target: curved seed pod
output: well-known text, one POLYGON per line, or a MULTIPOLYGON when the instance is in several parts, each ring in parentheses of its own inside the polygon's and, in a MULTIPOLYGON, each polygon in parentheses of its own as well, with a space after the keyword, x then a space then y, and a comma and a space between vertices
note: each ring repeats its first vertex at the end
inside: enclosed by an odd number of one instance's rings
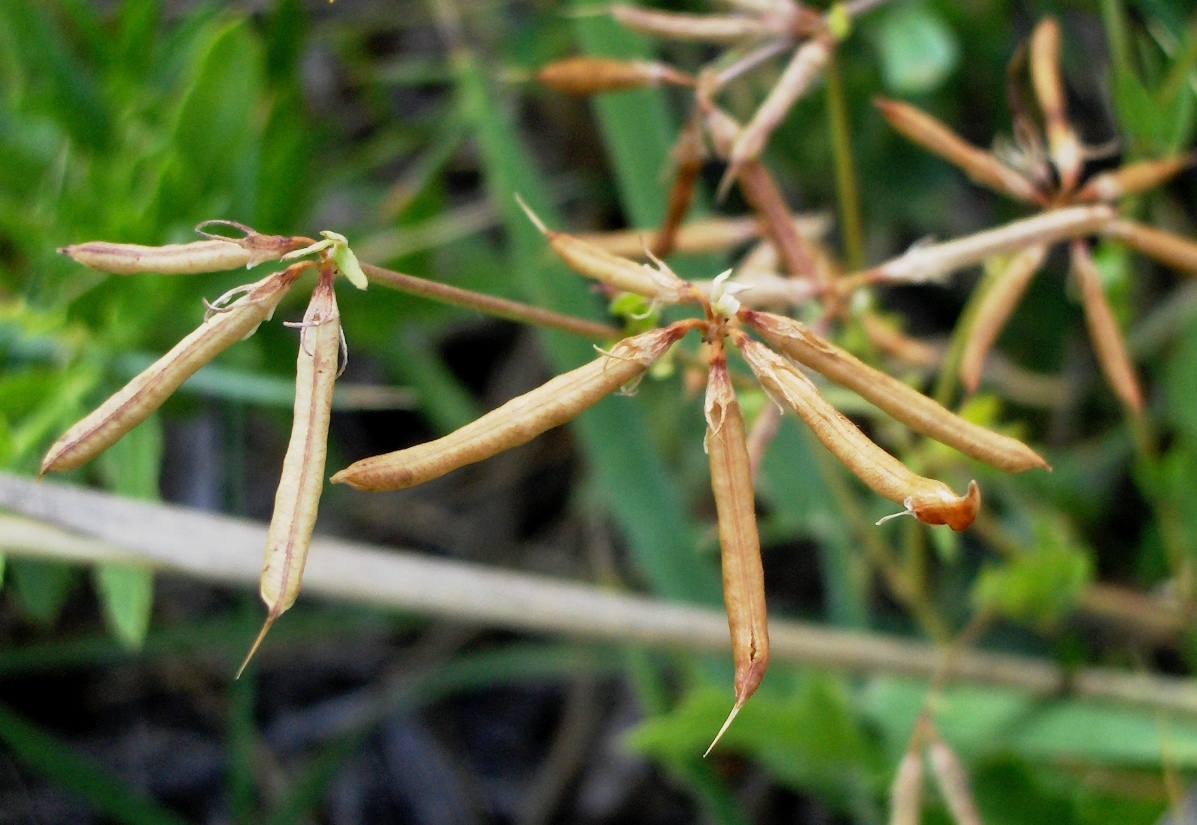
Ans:
POLYGON ((304 316, 298 357, 293 425, 272 513, 260 582, 260 594, 268 609, 267 618, 238 672, 238 677, 255 653, 271 626, 296 600, 316 518, 324 478, 328 431, 335 380, 338 374, 342 336, 333 284, 335 269, 326 265, 304 316))
POLYGON ((525 443, 543 432, 567 422, 611 392, 638 377, 693 325, 686 321, 648 332, 621 341, 594 361, 552 379, 542 386, 512 400, 463 427, 439 439, 399 451, 360 460, 331 477, 334 483, 346 483, 357 489, 375 491, 403 489, 420 484, 456 469, 525 443))
POLYGON ((676 246, 681 225, 692 204, 696 187, 706 156, 702 138, 701 122, 695 114, 687 122, 671 151, 671 160, 673 168, 673 176, 668 195, 666 211, 653 237, 651 253, 660 259, 668 256, 676 246))
POLYGON ((1185 169, 1197 162, 1197 155, 1190 153, 1168 158, 1138 162, 1111 171, 1098 174, 1089 179, 1076 195, 1076 200, 1090 200, 1111 201, 1127 195, 1151 189, 1166 182, 1185 169))
POLYGON ((975 183, 1024 202, 1043 203, 1043 198, 1031 181, 1004 164, 993 154, 969 143, 940 121, 914 107, 899 101, 876 98, 874 104, 894 129, 913 142, 958 167, 975 183))
MULTIPOLYGON (((1061 240, 1101 232, 1111 232, 1117 222, 1117 211, 1105 204, 1093 204, 1052 210, 993 229, 938 244, 915 246, 902 255, 873 269, 878 279, 890 281, 921 282, 945 275, 959 269, 976 264, 993 255, 1008 253, 1033 244, 1051 244, 1061 240)), ((1193 258, 1197 267, 1197 252, 1193 258)))
POLYGON ((919 825, 922 804, 923 780, 923 759, 919 748, 913 747, 907 751, 900 762, 890 791, 891 803, 889 825, 919 825))
POLYGON ((1110 223, 1105 229, 1105 233, 1122 241, 1136 250, 1165 265, 1184 273, 1192 275, 1197 274, 1197 244, 1186 238, 1129 220, 1117 220, 1110 223))
POLYGON ((629 29, 661 38, 719 43, 736 43, 746 40, 764 38, 775 33, 766 22, 757 17, 745 15, 700 15, 658 11, 622 4, 615 4, 610 7, 610 13, 617 22, 629 29))
POLYGON ((98 241, 64 247, 58 250, 79 263, 102 272, 125 275, 148 273, 169 274, 195 274, 228 270, 244 266, 248 268, 263 262, 280 258, 285 254, 303 246, 307 239, 261 234, 241 225, 225 221, 208 221, 197 226, 197 230, 206 235, 202 228, 214 224, 233 226, 247 233, 241 238, 225 238, 209 235, 207 240, 160 246, 149 246, 98 241))
POLYGON ((952 817, 957 825, 982 825, 982 821, 976 808, 967 774, 959 758, 949 745, 936 736, 928 747, 928 754, 933 776, 952 817))
POLYGON ((732 642, 735 668, 733 709, 708 749, 708 755, 761 682, 768 664, 769 646, 763 571, 754 505, 752 475, 743 419, 728 373, 721 346, 710 365, 705 404, 707 427, 705 446, 708 453, 712 487, 718 516, 724 596, 732 642))
MULTIPOLYGON (((762 227, 759 218, 753 217, 705 218, 681 224, 678 228, 674 240, 673 251, 686 254, 698 254, 725 251, 762 237, 762 227)), ((652 236, 654 229, 631 229, 584 234, 577 237, 612 254, 629 258, 640 256, 644 251, 644 239, 652 236)), ((831 223, 828 216, 821 213, 805 213, 794 216, 795 229, 805 241, 812 242, 827 234, 831 223)), ((777 258, 775 249, 768 247, 773 261, 777 258)), ((775 268, 776 264, 769 267, 758 266, 746 268, 775 268)))
POLYGON ((990 287, 982 298, 968 332, 961 356, 959 374, 963 385, 970 392, 975 392, 980 382, 984 360, 1047 254, 1047 245, 1034 245, 1016 254, 1007 264, 1001 275, 990 287))
POLYGON ((516 198, 530 219, 544 235, 555 252, 565 264, 578 273, 596 280, 620 291, 631 292, 668 303, 676 303, 686 300, 697 300, 697 294, 691 286, 662 264, 655 268, 614 255, 577 237, 550 230, 522 200, 516 198))
POLYGON ((1084 242, 1077 240, 1071 244, 1072 272, 1079 289, 1087 324, 1097 357, 1107 381, 1125 405, 1136 414, 1141 414, 1143 407, 1143 397, 1123 336, 1105 295, 1098 270, 1084 242))
POLYGON ((135 377, 94 411, 69 429, 50 449, 42 462, 39 477, 49 472, 69 470, 80 466, 105 450, 152 413, 193 373, 231 345, 251 335, 261 322, 270 318, 276 306, 307 264, 301 264, 270 276, 256 283, 237 301, 212 315, 200 326, 144 371, 135 377))
POLYGON ((799 47, 780 77, 748 123, 740 132, 728 156, 730 166, 726 180, 735 175, 733 171, 747 161, 755 159, 759 156, 770 136, 796 101, 808 90, 828 61, 835 40, 828 34, 820 34, 799 47))
POLYGON ((770 313, 742 309, 738 316, 754 327, 776 348, 835 382, 852 390, 897 420, 919 432, 999 469, 1010 472, 1019 472, 1035 467, 1050 469, 1046 461, 1022 442, 992 431, 959 417, 935 401, 893 377, 873 368, 814 333, 800 322, 770 313))
POLYGON ((1037 25, 1030 39, 1029 65, 1032 84, 1043 115, 1050 153, 1060 179, 1062 192, 1071 192, 1076 186, 1083 162, 1082 146, 1067 118, 1066 98, 1059 63, 1059 26, 1053 18, 1046 18, 1037 25))
POLYGON ((740 333, 734 341, 765 390, 779 403, 795 411, 829 450, 868 486, 881 496, 900 504, 920 521, 932 525, 946 524, 956 531, 966 529, 974 520, 980 505, 979 490, 974 480, 965 496, 956 496, 947 485, 939 481, 919 476, 873 442, 822 397, 813 383, 794 366, 765 346, 740 333))
POLYGON ((564 59, 543 66, 535 76, 541 83, 561 93, 576 95, 587 95, 660 85, 666 83, 681 85, 693 85, 694 81, 692 77, 665 64, 647 61, 624 61, 606 58, 581 56, 564 59))

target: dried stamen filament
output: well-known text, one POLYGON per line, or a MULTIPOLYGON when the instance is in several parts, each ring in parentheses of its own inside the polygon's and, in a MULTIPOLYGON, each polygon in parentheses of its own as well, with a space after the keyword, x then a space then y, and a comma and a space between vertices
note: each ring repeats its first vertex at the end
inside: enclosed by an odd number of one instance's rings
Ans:
POLYGON ((465 426, 439 439, 410 448, 361 460, 334 475, 332 481, 368 491, 396 490, 414 486, 519 445, 552 428, 567 422, 611 392, 638 377, 693 325, 690 321, 680 323, 625 339, 594 361, 552 379, 540 387, 514 399, 465 426))
POLYGON ((945 483, 917 475, 873 442, 822 397, 813 383, 794 366, 765 346, 749 339, 742 331, 733 340, 766 391, 780 404, 795 411, 829 450, 868 486, 881 496, 900 504, 920 521, 932 525, 946 524, 954 530, 963 530, 972 523, 980 506, 980 492, 975 482, 971 482, 967 494, 958 497, 945 483))
POLYGON ((261 322, 270 318, 276 306, 307 264, 301 264, 270 276, 253 285, 246 294, 220 312, 213 315, 148 368, 135 377, 94 411, 69 429, 50 449, 42 462, 39 477, 49 472, 69 470, 81 466, 105 450, 152 413, 190 376, 228 347, 252 334, 261 322))
POLYGON ((550 230, 521 199, 520 204, 530 219, 545 236, 554 251, 566 265, 578 273, 596 280, 620 291, 630 292, 669 303, 698 300, 696 290, 661 263, 654 268, 612 254, 577 237, 550 230))
POLYGON ((225 221, 207 221, 196 228, 208 239, 184 244, 153 246, 96 241, 64 247, 58 250, 79 263, 102 272, 125 275, 147 273, 168 274, 195 274, 251 267, 263 262, 277 259, 305 244, 308 239, 260 234, 247 227, 225 221), (246 232, 243 238, 227 238, 207 234, 201 228, 212 224, 231 225, 246 232))
POLYGON ((895 100, 875 99, 874 103, 892 127, 913 142, 960 168, 975 183, 1025 202, 1042 203, 1043 198, 1031 182, 1014 170, 1005 165, 993 154, 970 144, 941 122, 912 106, 895 100))
POLYGON ((1016 254, 1005 266, 1000 276, 987 290, 981 298, 966 339, 961 356, 959 372, 962 383, 969 392, 974 392, 979 385, 985 359, 1030 282, 1046 256, 1047 245, 1034 245, 1016 254))
POLYGON ((742 309, 738 316, 759 331, 777 349, 835 382, 854 391, 892 417, 919 432, 999 469, 1009 472, 1019 472, 1035 467, 1048 468, 1047 462, 1022 442, 992 431, 959 417, 935 401, 900 381, 868 365, 814 333, 801 322, 770 313, 742 309))
POLYGON ((268 609, 267 617, 242 666, 243 670, 258 648, 273 622, 294 603, 298 595, 324 480, 328 432, 335 379, 338 373, 342 336, 333 284, 335 268, 326 264, 304 316, 297 363, 297 373, 292 432, 283 465, 268 533, 260 584, 260 595, 268 609))
POLYGON ((1080 293, 1087 323, 1100 366, 1108 382, 1125 405, 1136 414, 1142 413, 1144 399, 1120 329, 1107 300, 1098 270, 1084 242, 1076 239, 1071 246, 1072 273, 1080 293))
POLYGON ((711 361, 705 403, 707 426, 705 445, 709 458, 711 481, 717 511, 721 550, 723 589, 733 648, 735 701, 733 708, 708 750, 713 748, 760 684, 768 664, 769 647, 763 571, 754 505, 752 474, 743 418, 731 383, 722 349, 719 344, 711 361))
POLYGON ((664 83, 679 85, 694 85, 692 77, 665 64, 647 61, 624 61, 606 58, 584 56, 564 59, 543 66, 537 74, 537 79, 546 86, 564 94, 587 95, 660 85, 664 83))

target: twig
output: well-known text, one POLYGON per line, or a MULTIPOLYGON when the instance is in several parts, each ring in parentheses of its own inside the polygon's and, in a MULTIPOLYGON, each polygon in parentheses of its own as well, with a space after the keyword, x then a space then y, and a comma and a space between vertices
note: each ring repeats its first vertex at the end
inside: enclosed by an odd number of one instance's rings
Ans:
MULTIPOLYGON (((592 586, 333 539, 315 539, 305 574, 305 594, 523 631, 549 633, 587 639, 704 651, 728 650, 727 617, 720 611, 608 591, 592 586)), ((266 525, 168 505, 122 499, 99 492, 50 483, 35 484, 27 479, 0 472, 0 506, 26 517, 0 516, 0 542, 11 552, 85 563, 112 561, 139 563, 207 580, 256 588, 266 525)), ((1049 662, 1020 656, 969 651, 962 653, 953 666, 953 680, 1021 689, 1041 697, 1064 695, 1197 715, 1197 693, 1191 680, 1097 668, 1066 671, 1049 662)), ((792 621, 773 621, 770 630, 773 660, 861 673, 881 672, 928 678, 939 668, 943 650, 923 642, 792 621)))

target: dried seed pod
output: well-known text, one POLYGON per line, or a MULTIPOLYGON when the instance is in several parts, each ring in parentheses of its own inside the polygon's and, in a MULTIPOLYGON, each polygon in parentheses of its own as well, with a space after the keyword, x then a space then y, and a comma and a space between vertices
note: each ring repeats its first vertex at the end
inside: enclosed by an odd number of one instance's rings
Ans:
POLYGON ((625 339, 590 363, 552 379, 542 386, 512 400, 449 435, 411 448, 361 460, 331 477, 334 483, 346 483, 358 489, 376 491, 403 489, 420 484, 456 469, 525 443, 541 433, 567 422, 608 394, 639 376, 694 325, 691 321, 679 323, 625 339))
POLYGON ((304 315, 299 349, 292 430, 277 491, 268 533, 260 584, 260 595, 269 610, 264 624, 238 672, 239 676, 278 617, 293 605, 297 597, 315 522, 324 479, 328 432, 335 380, 338 373, 342 340, 340 321, 333 285, 335 269, 326 264, 304 315))
POLYGON ((183 244, 149 246, 98 241, 64 247, 58 250, 79 263, 102 272, 124 275, 148 273, 169 274, 195 274, 228 270, 244 266, 248 268, 269 260, 275 260, 307 243, 307 239, 261 234, 245 226, 226 221, 207 221, 196 228, 209 239, 183 244), (242 238, 225 238, 207 234, 202 228, 211 225, 231 225, 246 232, 242 238))
POLYGON ((899 101, 884 99, 874 99, 874 103, 892 127, 913 142, 960 168, 975 183, 1022 201, 1032 203, 1043 203, 1043 198, 1031 181, 1004 164, 993 154, 970 144, 941 122, 914 107, 899 101))
POLYGON ((999 279, 994 282, 983 296, 970 326, 961 356, 959 374, 963 385, 970 392, 975 392, 980 382, 984 360, 1045 257, 1049 247, 1039 244, 1027 248, 1016 254, 1006 265, 999 279))
POLYGON ((261 322, 270 318, 276 306, 307 264, 301 264, 271 275, 254 284, 235 302, 213 314, 200 326, 149 367, 135 377, 94 411, 69 429, 50 449, 42 462, 39 477, 49 472, 69 470, 81 466, 109 447, 158 408, 181 384, 201 367, 234 343, 250 336, 261 322))
MULTIPOLYGON (((877 267, 872 271, 876 279, 894 282, 920 282, 930 280, 978 263, 994 255, 1009 253, 1032 244, 1051 244, 1062 240, 1103 231, 1112 234, 1117 215, 1113 208, 1104 204, 1093 204, 1052 210, 996 228, 943 243, 915 246, 902 255, 877 267)), ((1197 267, 1197 250, 1193 262, 1197 267)))
POLYGON ((543 233, 556 254, 574 271, 603 283, 619 291, 631 292, 668 303, 698 300, 696 290, 660 262, 654 268, 612 254, 577 237, 550 230, 523 201, 519 200, 520 205, 537 228, 543 233))
POLYGON ((1060 181, 1062 192, 1071 192, 1076 186, 1083 163, 1083 153, 1079 139, 1067 119, 1066 99, 1059 63, 1059 26, 1053 18, 1046 18, 1037 25, 1030 39, 1029 65, 1032 84, 1043 115, 1050 153, 1060 181))
POLYGON ((581 56, 569 58, 547 64, 538 71, 537 78, 541 83, 561 93, 575 95, 589 95, 665 84, 694 85, 694 78, 663 63, 644 61, 624 61, 606 58, 581 56))
POLYGON ((742 309, 738 316, 759 331, 774 347, 837 383, 854 391, 886 413, 915 430, 992 466, 1010 472, 1019 472, 1035 467, 1050 469, 1045 460, 1020 441, 994 432, 957 416, 937 402, 898 380, 865 364, 855 357, 814 333, 801 322, 770 313, 742 309))
POLYGON ((881 496, 903 505, 905 512, 930 525, 946 524, 956 531, 966 529, 974 520, 980 505, 980 493, 975 481, 970 483, 968 493, 957 497, 947 485, 939 481, 919 476, 873 442, 822 397, 813 383, 794 366, 762 344, 751 340, 741 332, 733 338, 762 386, 778 403, 795 411, 829 450, 868 486, 881 496))
POLYGON ((752 474, 742 415, 730 380, 723 351, 720 345, 710 363, 705 405, 707 428, 705 441, 719 526, 724 596, 732 642, 735 668, 733 708, 708 750, 708 755, 761 682, 768 664, 769 647, 763 571, 754 505, 752 474))
POLYGON ((954 821, 959 825, 983 825, 976 808, 967 774, 959 758, 951 747, 936 736, 928 746, 928 755, 933 775, 936 783, 954 821))
POLYGON ((644 8, 622 4, 615 4, 610 7, 611 16, 619 23, 629 29, 661 38, 719 43, 737 43, 742 41, 763 38, 774 34, 766 22, 757 17, 745 15, 700 15, 649 10, 644 8))
POLYGON ((1097 268, 1084 242, 1077 240, 1071 244, 1072 273, 1079 290, 1091 339, 1101 368, 1108 382, 1125 405, 1136 415, 1142 412, 1144 399, 1120 329, 1107 300, 1097 268))
POLYGON ((1115 220, 1104 228, 1105 234, 1117 238, 1141 253, 1148 256, 1165 265, 1187 274, 1197 275, 1197 243, 1174 234, 1128 220, 1115 220))
POLYGON ((1075 200, 1087 200, 1112 201, 1124 196, 1151 189, 1166 182, 1190 166, 1197 162, 1197 155, 1192 153, 1156 160, 1143 161, 1098 174, 1089 179, 1076 195, 1075 200))
POLYGON ((889 825, 919 825, 921 812, 924 780, 923 775, 923 757, 918 747, 913 747, 907 750, 899 764, 890 792, 891 801, 889 825))
POLYGON ((807 91, 826 65, 835 42, 830 34, 824 33, 813 38, 798 48, 780 77, 748 123, 740 132, 728 155, 729 167, 722 190, 734 175, 734 171, 747 161, 757 159, 771 135, 796 101, 807 91))
POLYGON ((654 236, 651 247, 652 254, 659 258, 664 258, 674 250, 682 223, 692 204, 698 179, 701 173, 706 154, 702 139, 701 121, 694 115, 687 122, 672 150, 673 178, 670 186, 666 211, 654 236))

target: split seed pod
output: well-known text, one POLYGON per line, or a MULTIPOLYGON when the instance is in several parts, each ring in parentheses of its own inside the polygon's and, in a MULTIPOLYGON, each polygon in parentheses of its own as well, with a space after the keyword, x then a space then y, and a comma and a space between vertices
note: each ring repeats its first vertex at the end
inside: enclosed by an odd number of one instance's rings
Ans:
POLYGON ((271 626, 296 600, 315 522, 324 479, 328 432, 334 386, 339 367, 342 335, 333 284, 335 267, 325 264, 304 316, 299 348, 292 432, 284 461, 269 529, 260 583, 260 594, 269 611, 264 624, 238 672, 238 677, 255 653, 271 626))
POLYGON ((938 120, 912 106, 895 100, 875 99, 874 103, 892 127, 913 142, 962 169, 976 183, 1024 202, 1043 203, 1043 198, 1030 181, 1001 162, 994 154, 972 145, 938 120))
POLYGON ((975 481, 971 482, 965 496, 958 496, 943 482, 919 476, 877 445, 822 397, 813 383, 793 365, 767 347, 740 333, 733 340, 763 387, 779 405, 794 410, 833 454, 876 493, 903 506, 907 512, 928 525, 946 524, 956 531, 966 529, 975 518, 980 506, 980 493, 975 481))
POLYGON ((626 61, 595 57, 573 57, 547 64, 540 69, 536 76, 541 83, 563 94, 580 95, 614 92, 669 83, 679 85, 693 85, 693 78, 665 64, 647 61, 626 61))
POLYGON ((752 474, 743 419, 729 376, 721 345, 710 365, 705 405, 707 425, 705 444, 709 459, 712 488, 717 510, 722 558, 723 590, 733 647, 735 704, 708 750, 708 755, 761 682, 768 664, 769 647, 763 571, 754 506, 752 474))
POLYGON ((1046 257, 1047 249, 1046 245, 1035 245, 1022 250, 1009 260, 1001 274, 982 297, 968 332, 961 356, 959 372, 962 383, 969 392, 975 392, 980 383, 984 361, 1010 316, 1025 292, 1032 278, 1046 257))
POLYGON ((79 263, 99 271, 123 275, 149 273, 168 274, 196 274, 251 267, 269 260, 275 260, 305 244, 307 240, 275 235, 264 235, 242 225, 226 221, 208 221, 197 226, 197 230, 204 234, 202 227, 216 224, 233 226, 246 232, 242 238, 226 238, 208 235, 208 240, 160 246, 149 246, 98 241, 64 247, 58 250, 79 263))
POLYGON ((650 331, 621 341, 594 361, 552 379, 540 387, 518 397, 444 437, 414 447, 360 460, 331 477, 334 483, 346 483, 355 488, 370 491, 398 490, 414 486, 525 443, 541 433, 567 422, 608 394, 640 376, 693 325, 685 321, 667 327, 650 331))
POLYGON ((578 273, 596 280, 619 291, 633 293, 672 304, 688 300, 697 300, 697 294, 692 286, 662 264, 655 268, 614 255, 575 236, 550 230, 522 200, 517 198, 528 217, 544 235, 555 252, 565 264, 578 273))
POLYGON ((1136 414, 1142 413, 1143 397, 1121 331, 1110 307, 1101 283, 1100 275, 1084 241, 1076 240, 1071 245, 1072 272, 1079 290, 1090 334, 1100 366, 1109 384, 1127 407, 1136 414))
POLYGON ((758 331, 778 350, 820 373, 830 380, 852 390, 892 417, 919 432, 999 469, 1009 472, 1019 472, 1036 467, 1049 469, 1047 462, 1022 442, 967 421, 906 384, 866 364, 813 332, 801 322, 770 313, 742 309, 738 316, 758 331))
POLYGON ((108 448, 160 406, 185 380, 231 345, 252 335, 262 321, 269 319, 279 302, 307 264, 300 264, 269 276, 247 288, 246 293, 233 303, 215 312, 195 330, 91 413, 68 430, 50 449, 42 462, 39 477, 49 472, 69 470, 81 466, 108 448))

